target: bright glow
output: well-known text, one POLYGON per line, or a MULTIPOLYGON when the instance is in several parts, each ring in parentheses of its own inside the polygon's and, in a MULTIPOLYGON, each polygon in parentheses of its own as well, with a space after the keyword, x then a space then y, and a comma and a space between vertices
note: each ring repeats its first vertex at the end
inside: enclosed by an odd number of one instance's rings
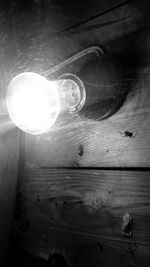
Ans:
POLYGON ((58 116, 60 109, 60 103, 58 91, 58 87, 57 82, 53 81, 49 81, 41 75, 34 73, 30 72, 26 72, 16 76, 9 85, 6 98, 7 107, 9 112, 10 117, 15 124, 21 129, 25 132, 35 135, 41 134, 47 132, 52 126, 55 122, 58 116))

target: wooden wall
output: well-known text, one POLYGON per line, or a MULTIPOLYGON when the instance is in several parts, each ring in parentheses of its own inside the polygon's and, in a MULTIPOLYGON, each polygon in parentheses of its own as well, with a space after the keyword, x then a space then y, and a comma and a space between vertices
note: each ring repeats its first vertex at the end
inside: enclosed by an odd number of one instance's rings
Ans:
MULTIPOLYGON (((47 259, 52 252, 58 251, 64 255, 71 266, 90 266, 95 267, 100 266, 149 266, 150 262, 150 174, 149 170, 150 164, 150 126, 149 53, 149 33, 147 29, 149 24, 148 5, 146 1, 141 2, 121 1, 93 1, 87 1, 86 6, 79 1, 67 1, 62 5, 60 1, 44 2, 47 12, 41 13, 36 10, 34 14, 32 28, 28 27, 28 21, 24 19, 23 15, 16 15, 14 22, 19 45, 24 56, 27 55, 24 68, 44 72, 51 67, 49 62, 55 65, 76 52, 88 46, 101 44, 111 56, 112 62, 117 61, 116 73, 112 84, 121 90, 124 83, 128 81, 130 85, 130 92, 122 107, 111 118, 101 121, 90 120, 79 116, 70 118, 69 124, 63 122, 55 125, 49 134, 38 137, 25 135, 22 144, 24 149, 23 156, 22 182, 18 195, 18 205, 17 230, 21 241, 28 252, 47 259), (73 28, 72 25, 79 24, 93 15, 95 18, 73 28), (38 19, 42 20, 40 28, 36 27, 38 19), (27 40, 30 42, 26 50, 23 45, 27 40), (109 22, 124 18, 126 18, 113 24, 109 22), (21 24, 25 27, 24 36, 21 30, 21 24), (118 78, 120 71, 122 79, 118 78), (44 19, 41 14, 46 14, 44 19), (70 26, 73 30, 69 31, 70 26)), ((19 5, 14 14, 23 14, 23 10, 19 5)))
MULTIPOLYGON (((3 266, 3 264, 6 259, 6 252, 7 252, 10 245, 11 237, 13 229, 15 209, 16 196, 17 186, 18 171, 19 159, 19 137, 18 132, 1 133, 0 136, 0 192, 0 248, 1 252, 0 257, 0 265, 3 266)), ((0 122, 3 123, 1 118, 0 117, 0 122)))
POLYGON ((27 135, 25 139, 25 166, 21 191, 22 197, 22 215, 24 227, 23 232, 23 238, 28 244, 27 246, 29 251, 36 255, 47 258, 54 248, 64 254, 74 266, 81 266, 81 262, 86 262, 87 266, 120 266, 148 266, 150 261, 149 256, 150 247, 149 230, 150 220, 149 178, 150 174, 149 169, 149 129, 150 111, 146 94, 148 91, 145 86, 140 91, 130 98, 130 96, 122 108, 112 117, 106 121, 94 122, 82 121, 77 127, 72 125, 55 131, 45 138, 37 138, 27 135), (123 218, 130 215, 129 229, 122 230, 124 219, 123 218), (122 134, 127 130, 133 133, 133 137, 129 137, 122 134))
POLYGON ((15 210, 16 195, 17 189, 17 185, 19 165, 20 138, 20 133, 14 126, 10 120, 7 111, 5 104, 6 89, 13 72, 16 61, 16 52, 14 42, 12 42, 12 38, 7 15, 6 15, 4 6, 2 5, 2 1, 0 1, 0 266, 3 266, 4 262, 6 261, 8 249, 10 245, 11 238, 13 230, 15 210))

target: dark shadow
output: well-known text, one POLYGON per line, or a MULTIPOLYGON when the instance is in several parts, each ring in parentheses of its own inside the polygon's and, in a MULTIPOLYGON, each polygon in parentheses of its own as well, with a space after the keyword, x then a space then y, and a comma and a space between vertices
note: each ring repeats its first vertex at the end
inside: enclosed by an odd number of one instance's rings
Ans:
POLYGON ((58 253, 55 253, 51 255, 50 256, 48 260, 48 266, 51 267, 61 267, 59 266, 64 267, 69 267, 69 266, 66 260, 62 254, 58 253))

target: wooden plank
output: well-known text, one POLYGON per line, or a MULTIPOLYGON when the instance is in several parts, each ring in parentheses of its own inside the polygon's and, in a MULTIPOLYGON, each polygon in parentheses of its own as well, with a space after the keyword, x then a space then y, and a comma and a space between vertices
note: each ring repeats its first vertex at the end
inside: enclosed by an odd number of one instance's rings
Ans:
POLYGON ((15 207, 16 197, 16 193, 18 173, 19 153, 19 138, 18 131, 10 129, 8 130, 6 126, 2 121, 2 119, 0 116, 0 123, 2 128, 0 131, 0 187, 0 252, 1 250, 0 257, 0 264, 2 267, 5 260, 7 250, 9 246, 10 238, 13 228, 15 207))
POLYGON ((18 175, 19 153, 20 141, 19 131, 17 130, 9 119, 5 101, 6 95, 7 86, 13 74, 16 70, 16 62, 17 58, 15 42, 10 32, 10 22, 8 18, 8 1, 0 1, 0 67, 0 131, 0 266, 4 266, 4 263, 6 259, 8 247, 10 246, 10 239, 12 234, 14 219, 15 208, 16 196, 17 183, 18 175))
POLYGON ((72 118, 68 124, 64 124, 64 122, 52 129, 49 134, 39 137, 26 135, 25 145, 26 149, 25 153, 26 161, 25 160, 26 166, 41 167, 70 167, 74 166, 89 167, 150 167, 150 108, 149 104, 150 102, 149 79, 149 66, 143 72, 134 89, 129 95, 121 109, 118 112, 108 119, 101 121, 84 120, 79 117, 72 118), (131 138, 125 135, 126 130, 132 134, 131 138), (82 154, 79 152, 82 146, 82 154), (137 90, 136 86, 140 87, 137 90))
POLYGON ((29 65, 38 70, 47 69, 51 66, 60 62, 65 58, 81 49, 98 43, 103 44, 113 39, 116 39, 123 35, 124 31, 128 34, 135 31, 137 28, 137 23, 142 19, 141 12, 143 8, 139 3, 128 3, 133 1, 109 0, 105 3, 98 0, 92 2, 88 0, 85 7, 85 3, 70 1, 64 3, 60 2, 55 3, 52 1, 41 1, 28 3, 24 6, 24 2, 17 2, 15 6, 11 5, 12 32, 18 37, 17 42, 19 47, 25 55, 29 65), (72 31, 67 29, 86 21, 86 23, 72 31), (94 15, 96 19, 91 19, 94 15), (26 43, 28 43, 28 48, 27 50, 26 43), (89 26, 90 30, 86 30, 89 26), (31 20, 32 22, 32 28, 31 25, 31 20))
POLYGON ((73 262, 74 266, 81 266, 81 261, 84 257, 89 262, 89 266, 96 266, 101 263, 111 266, 112 262, 116 265, 121 263, 121 266, 149 266, 150 258, 150 233, 149 229, 150 221, 150 172, 122 171, 109 171, 74 169, 73 170, 61 169, 43 169, 38 168, 33 170, 29 168, 25 170, 23 182, 20 193, 21 207, 21 215, 18 221, 18 232, 27 250, 41 257, 48 258, 49 254, 56 249, 66 255, 69 261, 73 262), (123 230, 123 219, 129 214, 131 217, 130 225, 123 230))

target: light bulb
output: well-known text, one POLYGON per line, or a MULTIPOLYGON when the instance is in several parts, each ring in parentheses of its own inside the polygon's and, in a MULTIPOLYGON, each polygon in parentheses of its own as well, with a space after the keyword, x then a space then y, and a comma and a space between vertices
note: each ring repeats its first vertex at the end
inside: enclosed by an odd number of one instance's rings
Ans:
POLYGON ((25 132, 30 134, 37 135, 48 132, 55 122, 58 116, 61 111, 67 110, 71 112, 76 112, 76 110, 81 108, 80 101, 83 106, 83 101, 81 101, 81 96, 79 86, 76 81, 69 78, 61 79, 54 81, 49 81, 44 77, 36 73, 30 72, 24 72, 14 77, 10 83, 7 90, 6 99, 7 108, 10 116, 15 125, 25 132))

